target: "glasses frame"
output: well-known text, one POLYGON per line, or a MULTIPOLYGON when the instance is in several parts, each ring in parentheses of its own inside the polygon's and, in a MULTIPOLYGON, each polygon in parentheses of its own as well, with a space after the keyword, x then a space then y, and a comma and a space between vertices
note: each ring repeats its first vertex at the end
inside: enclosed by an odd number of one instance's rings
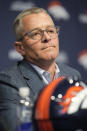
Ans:
MULTIPOLYGON (((39 28, 36 28, 30 31, 25 33, 19 41, 23 40, 26 35, 29 35, 32 40, 36 40, 38 39, 33 39, 32 37, 32 33, 31 32, 35 30, 39 30, 42 34, 42 37, 40 38, 42 38, 45 31, 47 32, 47 29, 43 30, 39 28)), ((55 27, 56 31, 55 35, 56 34, 59 34, 60 28, 60 26, 48 26, 47 28, 51 27, 55 27)), ((38 40, 40 40, 39 38, 38 40)))

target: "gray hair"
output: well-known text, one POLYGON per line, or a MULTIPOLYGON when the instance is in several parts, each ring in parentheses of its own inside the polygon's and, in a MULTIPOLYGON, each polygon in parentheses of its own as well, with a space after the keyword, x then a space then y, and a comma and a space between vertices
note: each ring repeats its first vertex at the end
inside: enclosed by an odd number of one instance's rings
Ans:
POLYGON ((31 8, 23 11, 18 15, 14 21, 13 26, 13 28, 16 38, 17 41, 21 40, 22 36, 23 28, 22 22, 22 18, 27 15, 33 14, 37 14, 43 12, 47 14, 48 14, 46 10, 42 8, 34 7, 35 8, 31 8))

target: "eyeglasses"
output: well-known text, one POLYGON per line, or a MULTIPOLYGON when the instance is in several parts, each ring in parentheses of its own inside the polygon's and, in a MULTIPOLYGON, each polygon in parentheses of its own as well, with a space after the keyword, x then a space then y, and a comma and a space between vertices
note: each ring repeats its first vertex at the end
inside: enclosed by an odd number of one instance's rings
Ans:
POLYGON ((59 33, 60 27, 58 26, 49 26, 44 30, 38 28, 31 30, 33 31, 28 32, 23 35, 22 39, 26 36, 27 36, 32 39, 35 40, 41 40, 44 34, 45 31, 51 38, 56 38, 56 34, 59 33))

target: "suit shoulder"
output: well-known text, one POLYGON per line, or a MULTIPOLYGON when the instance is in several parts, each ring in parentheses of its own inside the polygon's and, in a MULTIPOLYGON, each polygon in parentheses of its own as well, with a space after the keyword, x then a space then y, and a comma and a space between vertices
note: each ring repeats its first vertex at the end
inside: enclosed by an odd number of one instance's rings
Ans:
POLYGON ((10 75, 16 71, 17 71, 17 64, 15 64, 1 71, 0 72, 0 76, 3 76, 10 77, 10 75))
POLYGON ((19 67, 21 63, 21 61, 16 62, 13 66, 11 66, 8 68, 0 72, 0 83, 9 85, 17 88, 24 87, 26 86, 26 81, 25 83, 24 77, 23 77, 19 67))
POLYGON ((18 73, 18 69, 17 64, 16 62, 15 64, 6 69, 2 70, 0 73, 0 83, 1 81, 10 83, 12 80, 12 79, 17 78, 18 73))

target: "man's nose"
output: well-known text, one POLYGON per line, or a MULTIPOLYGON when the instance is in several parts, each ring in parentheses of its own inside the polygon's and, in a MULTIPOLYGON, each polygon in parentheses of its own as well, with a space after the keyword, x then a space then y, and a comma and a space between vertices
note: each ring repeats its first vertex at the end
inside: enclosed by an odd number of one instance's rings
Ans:
POLYGON ((46 31, 43 31, 42 40, 41 38, 42 42, 48 42, 51 38, 46 31))

